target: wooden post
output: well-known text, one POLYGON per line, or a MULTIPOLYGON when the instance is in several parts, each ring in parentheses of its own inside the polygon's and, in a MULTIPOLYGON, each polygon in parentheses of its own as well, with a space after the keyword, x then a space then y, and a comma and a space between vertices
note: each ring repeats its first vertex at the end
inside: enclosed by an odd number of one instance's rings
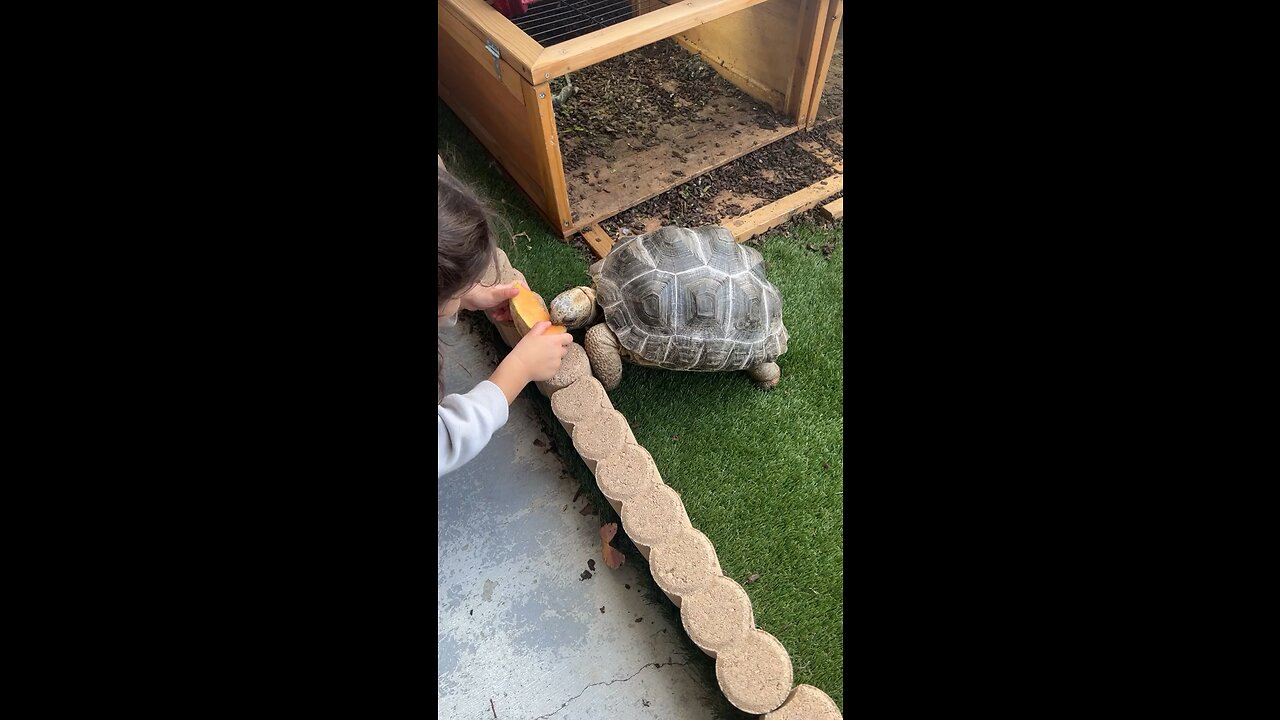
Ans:
POLYGON ((801 38, 794 61, 795 67, 791 84, 786 99, 786 112, 795 117, 798 126, 804 128, 809 126, 810 115, 809 108, 815 82, 820 56, 823 26, 831 0, 805 0, 801 8, 800 23, 801 38))
POLYGON ((811 100, 809 104, 807 129, 812 128, 816 123, 821 98, 832 59, 838 33, 842 26, 843 0, 833 0, 828 12, 822 37, 821 56, 811 100))
POLYGON ((529 141, 532 145, 543 191, 542 203, 544 213, 564 238, 570 236, 571 217, 562 158, 556 127, 549 83, 544 83, 537 85, 523 84, 525 105, 530 136, 529 141))

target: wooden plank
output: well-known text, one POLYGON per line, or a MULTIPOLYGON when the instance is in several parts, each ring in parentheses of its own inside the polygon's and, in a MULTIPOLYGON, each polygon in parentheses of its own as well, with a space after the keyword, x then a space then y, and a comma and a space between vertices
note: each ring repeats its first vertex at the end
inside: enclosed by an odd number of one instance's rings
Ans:
POLYGON ((824 29, 818 69, 811 101, 809 103, 808 121, 806 128, 812 128, 817 122, 820 102, 830 68, 836 42, 837 35, 842 26, 843 0, 833 0, 829 9, 824 29))
POLYGON ((830 167, 838 173, 843 173, 843 160, 842 156, 838 156, 819 143, 811 140, 796 140, 795 145, 811 155, 816 159, 830 167))
POLYGON ((562 158, 555 120, 549 83, 533 86, 522 83, 525 95, 525 104, 530 135, 537 143, 533 150, 539 179, 544 193, 541 203, 547 216, 552 219, 553 227, 565 234, 572 222, 562 158))
POLYGON ((798 131, 798 127, 788 125, 768 130, 757 125, 737 125, 736 118, 752 116, 748 107, 721 113, 725 128, 716 128, 706 123, 690 129, 681 149, 682 159, 673 158, 671 144, 662 142, 653 147, 628 148, 626 138, 614 143, 615 160, 590 158, 585 168, 567 173, 570 205, 577 214, 570 227, 575 231, 610 218, 623 211, 798 131))
MULTIPOLYGON (((446 10, 438 15, 438 23, 471 57, 474 62, 487 69, 494 82, 502 84, 504 88, 523 104, 525 102, 521 85, 527 84, 522 81, 519 73, 507 62, 500 59, 496 62, 503 69, 499 77, 495 69, 495 60, 484 46, 484 40, 465 24, 451 11, 446 10)), ((439 66, 444 69, 437 72, 451 72, 448 66, 439 66)))
POLYGON ((738 242, 742 242, 765 232, 785 222, 795 215, 813 208, 824 200, 842 189, 843 185, 843 175, 837 174, 740 217, 724 220, 721 224, 730 231, 738 242))
POLYGON ((585 241, 591 248, 598 258, 604 258, 609 252, 613 245, 613 240, 598 224, 594 224, 582 229, 581 233, 585 241))
POLYGON ((438 15, 444 13, 447 8, 455 13, 461 21, 477 35, 482 36, 481 49, 485 40, 492 41, 498 47, 502 58, 515 68, 522 79, 533 85, 534 79, 531 69, 543 50, 541 46, 513 23, 483 0, 438 0, 438 15))
POLYGON ((513 97, 506 87, 494 80, 491 61, 487 67, 477 62, 442 25, 438 25, 438 65, 450 71, 436 74, 438 94, 496 159, 503 168, 530 197, 543 215, 559 227, 556 215, 544 206, 546 193, 538 179, 542 176, 535 151, 540 151, 541 142, 532 134, 522 93, 520 98, 513 97))
POLYGON ((809 107, 815 81, 820 54, 823 28, 831 0, 805 0, 800 15, 800 26, 801 38, 794 58, 790 66, 794 71, 793 80, 786 98, 785 111, 794 118, 799 126, 806 127, 810 126, 809 107))
POLYGON ((701 54, 704 60, 718 73, 753 97, 769 104, 778 112, 785 112, 785 100, 793 75, 793 61, 801 38, 800 13, 802 0, 771 0, 688 30, 673 38, 687 49, 701 54))
MULTIPOLYGON (((622 54, 765 1, 761 0, 685 0, 606 28, 546 48, 538 58, 533 67, 533 76, 542 82, 622 54)), ((453 3, 461 0, 446 0, 453 3)))
POLYGON ((831 220, 841 219, 843 215, 843 197, 842 197, 822 207, 821 211, 824 216, 831 220))

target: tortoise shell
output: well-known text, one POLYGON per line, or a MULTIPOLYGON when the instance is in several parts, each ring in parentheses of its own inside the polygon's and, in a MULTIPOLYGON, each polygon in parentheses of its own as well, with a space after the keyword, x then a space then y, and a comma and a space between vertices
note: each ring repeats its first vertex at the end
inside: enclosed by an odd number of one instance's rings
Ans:
POLYGON ((618 242, 604 260, 591 268, 606 323, 636 362, 669 369, 696 371, 733 371, 772 361, 786 351, 788 335, 781 318, 781 298, 776 288, 766 279, 761 253, 736 242, 729 231, 716 225, 693 229, 669 227, 618 242))

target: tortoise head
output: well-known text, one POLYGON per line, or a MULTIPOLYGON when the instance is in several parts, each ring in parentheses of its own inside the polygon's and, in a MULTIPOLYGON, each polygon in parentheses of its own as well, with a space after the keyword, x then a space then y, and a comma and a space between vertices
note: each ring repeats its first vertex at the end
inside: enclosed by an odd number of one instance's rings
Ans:
POLYGON ((556 296, 550 303, 549 308, 550 319, 553 324, 562 325, 569 330, 580 329, 592 323, 596 312, 596 293, 593 288, 579 286, 565 291, 556 296))

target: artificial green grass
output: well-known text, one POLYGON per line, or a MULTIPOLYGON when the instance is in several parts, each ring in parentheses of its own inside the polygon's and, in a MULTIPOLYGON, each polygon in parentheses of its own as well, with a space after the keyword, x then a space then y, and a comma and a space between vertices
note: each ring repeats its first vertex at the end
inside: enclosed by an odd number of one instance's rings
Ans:
POLYGON ((609 395, 614 405, 627 419, 637 439, 653 456, 665 482, 680 492, 693 524, 713 541, 724 573, 742 583, 751 597, 757 625, 776 636, 790 652, 797 682, 811 684, 827 692, 843 710, 843 482, 842 291, 843 247, 839 241, 829 260, 802 245, 827 242, 830 234, 813 227, 791 227, 792 238, 766 237, 760 248, 767 262, 769 279, 778 287, 783 300, 783 318, 790 335, 788 351, 778 361, 783 373, 778 388, 768 393, 757 390, 743 373, 682 373, 625 365, 621 385, 609 395), (754 583, 745 582, 753 573, 761 576, 754 583))
MULTIPOLYGON (((842 476, 843 396, 843 225, 825 226, 801 219, 766 235, 759 244, 770 279, 782 294, 789 349, 779 360, 783 378, 774 392, 759 392, 743 373, 682 373, 625 364, 622 382, 609 398, 628 420, 637 440, 652 454, 665 482, 680 493, 694 525, 714 542, 723 571, 743 584, 751 598, 757 625, 777 637, 791 654, 796 684, 807 683, 826 691, 843 711, 843 497, 842 476), (805 246, 835 245, 829 258, 805 246)), ((506 178, 442 101, 438 105, 441 153, 451 171, 477 188, 506 220, 499 243, 536 291, 547 300, 568 287, 589 284, 586 256, 554 235, 516 186, 506 178)), ((604 523, 616 519, 582 462, 573 456, 567 464, 592 492, 604 523)), ((550 412, 548 400, 528 389, 562 449, 572 446, 550 412)), ((636 552, 620 545, 631 562, 644 562, 636 552)), ((690 658, 701 674, 713 665, 690 658)))

